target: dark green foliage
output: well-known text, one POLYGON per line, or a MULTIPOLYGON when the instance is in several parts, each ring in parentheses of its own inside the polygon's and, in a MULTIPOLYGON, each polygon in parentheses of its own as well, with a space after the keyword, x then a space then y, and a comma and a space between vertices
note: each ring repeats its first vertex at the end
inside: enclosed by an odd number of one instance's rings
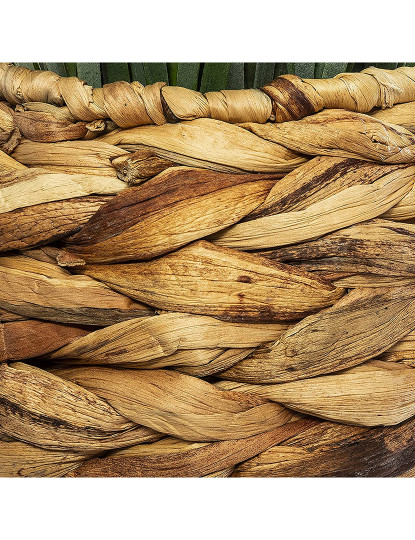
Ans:
POLYGON ((85 80, 88 85, 95 87, 101 87, 101 71, 99 63, 77 63, 77 76, 83 80, 85 80))
POLYGON ((200 90, 201 92, 214 91, 218 91, 226 88, 228 78, 230 63, 205 63, 203 67, 203 74, 201 79, 200 90))
POLYGON ((152 84, 156 82, 165 82, 169 85, 169 77, 166 63, 143 63, 144 72, 145 76, 145 80, 146 84, 152 84))
POLYGON ((118 81, 125 81, 130 82, 130 77, 129 68, 128 64, 124 63, 102 63, 101 66, 102 84, 105 84, 118 81))

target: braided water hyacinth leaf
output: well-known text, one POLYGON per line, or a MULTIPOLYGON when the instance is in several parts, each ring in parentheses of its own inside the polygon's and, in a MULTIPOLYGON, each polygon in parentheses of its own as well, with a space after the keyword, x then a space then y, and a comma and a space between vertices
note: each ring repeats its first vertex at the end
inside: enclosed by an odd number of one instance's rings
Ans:
POLYGON ((186 121, 175 124, 165 124, 161 126, 143 126, 126 130, 115 131, 98 139, 108 144, 121 146, 133 151, 145 146, 159 156, 183 165, 207 168, 222 172, 288 172, 308 159, 299 155, 279 144, 265 140, 240 127, 217 120, 203 118, 198 120, 186 121))
POLYGON ((346 295, 333 306, 314 315, 310 315, 288 329, 274 345, 264 349, 259 348, 250 356, 221 374, 222 378, 239 381, 259 383, 292 381, 341 370, 361 363, 375 357, 385 351, 415 328, 415 287, 408 286, 379 289, 356 289, 346 295))
POLYGON ((198 241, 175 252, 148 262, 119 264, 108 264, 80 266, 77 271, 102 281, 112 288, 135 299, 155 307, 166 310, 209 315, 233 322, 276 322, 282 320, 294 320, 332 304, 343 294, 343 290, 332 286, 329 282, 305 272, 283 264, 273 262, 260 256, 218 247, 206 241, 198 241))
POLYGON ((88 330, 78 327, 36 320, 18 320, 2 323, 0 323, 0 361, 15 361, 40 356, 55 350, 82 336, 88 334, 88 330))
POLYGON ((12 366, 0 364, 0 428, 6 434, 20 441, 44 448, 55 450, 96 451, 132 445, 159 437, 154 431, 137 425, 117 412, 105 401, 81 387, 45 371, 16 361, 12 366), (46 401, 44 395, 48 396, 46 401))
POLYGON ((365 113, 376 107, 390 107, 396 103, 403 103, 415 100, 414 67, 409 67, 387 70, 371 67, 360 73, 342 73, 331 79, 303 79, 294 75, 282 75, 261 89, 227 90, 203 94, 184 88, 167 86, 165 82, 158 82, 145 86, 137 82, 128 83, 124 81, 114 82, 95 89, 76 77, 60 77, 52 72, 38 71, 3 63, 0 68, 0 99, 4 98, 12 104, 34 101, 41 101, 58 105, 66 104, 76 119, 86 121, 109 117, 122 127, 138 126, 152 123, 161 124, 167 121, 173 122, 179 119, 214 118, 228 122, 266 122, 269 118, 279 122, 299 119, 325 108, 340 108, 365 113))
POLYGON ((141 316, 147 316, 153 313, 150 308, 117 293, 101 283, 85 276, 73 276, 58 266, 26 257, 9 256, 0 258, 0 307, 9 311, 31 318, 38 318, 56 322, 102 326, 141 316))
POLYGON ((98 367, 75 367, 64 369, 55 368, 52 372, 89 390, 107 402, 125 418, 159 432, 190 441, 203 441, 226 440, 244 438, 265 432, 287 423, 292 418, 292 413, 280 405, 252 396, 220 390, 208 382, 180 373, 161 369, 153 370, 135 370, 98 367))
POLYGON ((374 69, 318 82, 285 75, 261 89, 200 93, 155 82, 147 86, 120 81, 94 89, 79 80, 0 63, 0 101, 0 165, 0 250, 24 250, 0 258, 0 476, 193 476, 212 477, 270 475, 375 475, 412 476, 414 468, 412 418, 415 414, 413 333, 415 286, 412 256, 415 175, 412 101, 415 97, 415 67, 389 71, 374 69), (304 413, 337 423, 302 417, 304 413), (23 359, 47 370, 19 363, 23 359), (399 423, 397 428, 376 428, 399 423))
POLYGON ((231 468, 231 473, 235 465, 261 452, 306 429, 316 422, 312 420, 297 420, 276 428, 268 432, 238 440, 230 440, 211 443, 192 443, 170 437, 165 438, 155 442, 131 447, 127 449, 113 452, 102 458, 90 459, 76 466, 68 476, 76 477, 197 477, 208 475, 231 468))
POLYGON ((238 465, 231 475, 235 477, 381 477, 414 476, 408 473, 414 460, 415 419, 411 419, 395 427, 364 428, 328 422, 315 424, 289 439, 238 465))
MULTIPOLYGON (((170 168, 149 181, 142 187, 128 189, 111 201, 94 215, 81 231, 67 241, 66 247, 69 252, 89 262, 118 262, 132 260, 148 260, 174 250, 194 240, 201 238, 235 223, 263 202, 268 193, 278 179, 278 174, 236 175, 183 167, 170 168)), ((60 264, 65 260, 61 256, 60 264)))
POLYGON ((415 219, 415 183, 405 196, 392 207, 385 212, 381 217, 386 219, 390 219, 396 221, 400 221, 411 220, 415 219))
POLYGON ((0 101, 0 149, 7 154, 10 154, 21 141, 21 133, 17 125, 15 125, 15 114, 12 108, 5 102, 0 101))
POLYGON ((260 255, 282 262, 299 265, 306 270, 341 272, 349 272, 353 274, 374 274, 388 276, 408 276, 415 280, 415 225, 380 219, 375 219, 366 222, 360 223, 333 233, 326 235, 315 241, 285 247, 270 251, 261 251, 260 255))
POLYGON ((112 195, 118 193, 128 186, 120 180, 106 177, 92 176, 88 174, 70 174, 54 173, 46 169, 34 168, 20 171, 11 171, 2 173, 2 186, 0 190, 0 214, 13 211, 19 209, 50 202, 71 199, 84 196, 95 195, 112 195))
POLYGON ((404 365, 372 360, 364 364, 348 369, 334 375, 325 375, 308 379, 276 384, 264 384, 258 385, 228 381, 223 381, 217 385, 220 389, 245 392, 278 402, 297 411, 342 423, 366 426, 395 425, 415 415, 415 399, 413 389, 415 382, 415 369, 404 365))
POLYGON ((120 156, 125 156, 126 151, 111 145, 95 141, 69 141, 50 143, 35 142, 28 140, 23 140, 13 152, 12 157, 19 162, 31 167, 46 169, 56 172, 68 174, 79 174, 99 176, 114 179, 114 185, 117 185, 117 172, 110 160, 120 156))
POLYGON ((261 124, 248 123, 239 125, 265 139, 276 143, 301 154, 358 158, 385 163, 415 163, 415 139, 412 133, 398 125, 388 124, 370 116, 340 109, 329 109, 297 121, 275 124, 271 123, 261 124))
POLYGON ((415 332, 411 331, 380 356, 380 359, 384 361, 399 362, 410 366, 415 367, 415 332))
POLYGON ((64 238, 78 231, 97 211, 103 205, 109 201, 110 196, 85 196, 43 203, 16 209, 12 211, 0 213, 0 252, 18 249, 27 249, 64 238))
POLYGON ((61 477, 68 474, 71 470, 79 466, 79 464, 91 456, 87 453, 81 453, 73 451, 60 451, 48 450, 13 440, 7 441, 3 441, 0 436, 0 477, 61 477))
MULTIPOLYGON (((0 151, 0 171, 2 174, 11 170, 25 170, 26 166, 20 163, 10 156, 1 150, 0 151)), ((0 183, 3 184, 3 182, 0 183)))
POLYGON ((383 122, 402 126, 404 128, 413 133, 415 132, 415 102, 411 101, 412 102, 394 105, 392 108, 377 110, 369 114, 371 116, 383 122))
POLYGON ((377 217, 399 202, 412 188, 415 177, 415 166, 409 166, 385 174, 368 185, 353 185, 307 207, 306 209, 269 215, 234 225, 211 236, 209 240, 218 245, 247 250, 263 249, 292 244, 314 239, 336 230, 377 217))
POLYGON ((294 75, 283 75, 261 88, 273 100, 273 111, 276 122, 284 122, 292 120, 297 120, 317 112, 324 108, 331 109, 344 109, 363 113, 368 112, 375 107, 390 107, 396 103, 402 103, 415 100, 414 69, 409 67, 403 67, 393 70, 387 70, 371 67, 359 73, 341 73, 330 79, 303 79, 294 75))
POLYGON ((350 187, 371 184, 388 174, 402 169, 406 165, 388 165, 374 163, 359 159, 322 156, 318 156, 303 164, 286 175, 276 183, 263 203, 246 217, 243 221, 251 220, 269 215, 304 210, 315 203, 322 201, 350 187))
POLYGON ((24 110, 15 112, 14 122, 23 136, 27 139, 38 142, 56 142, 70 140, 82 139, 87 134, 88 130, 86 122, 76 122, 61 118, 56 118, 53 114, 46 112, 24 110))
POLYGON ((137 185, 142 183, 149 178, 157 175, 166 169, 177 165, 174 162, 160 157, 150 150, 143 148, 134 152, 129 152, 124 155, 112 159, 111 162, 116 169, 118 178, 126 182, 130 185, 137 185))
MULTIPOLYGON (((94 332, 84 339, 77 339, 70 345, 64 346, 48 357, 55 359, 71 359, 71 363, 94 364, 135 364, 137 368, 155 368, 173 365, 176 361, 183 366, 184 358, 173 354, 181 350, 214 349, 227 348, 248 349, 277 339, 288 327, 283 324, 249 324, 224 322, 211 317, 174 313, 141 319, 132 319, 94 332)), ((190 353, 187 359, 189 363, 194 362, 190 353)))

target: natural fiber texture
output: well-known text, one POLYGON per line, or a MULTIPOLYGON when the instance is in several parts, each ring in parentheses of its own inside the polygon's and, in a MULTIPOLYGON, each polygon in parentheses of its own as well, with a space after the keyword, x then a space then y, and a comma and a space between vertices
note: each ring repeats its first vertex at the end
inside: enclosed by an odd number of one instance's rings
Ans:
POLYGON ((415 468, 415 254, 413 244, 415 233, 415 68, 370 69, 325 80, 308 80, 287 74, 258 89, 200 93, 161 82, 146 86, 119 81, 94 90, 79 79, 0 63, 0 429, 0 476, 226 477, 231 476, 413 476, 415 468))

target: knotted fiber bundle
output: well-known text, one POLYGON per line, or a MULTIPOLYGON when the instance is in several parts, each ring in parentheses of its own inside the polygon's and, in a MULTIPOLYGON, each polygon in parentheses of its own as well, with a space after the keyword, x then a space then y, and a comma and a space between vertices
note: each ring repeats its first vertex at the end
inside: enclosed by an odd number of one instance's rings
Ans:
POLYGON ((146 86, 121 81, 93 89, 77 78, 0 63, 0 476, 201 476, 414 476, 415 467, 415 248, 415 68, 370 69, 325 80, 308 80, 287 74, 258 89, 200 93, 161 82, 146 86))

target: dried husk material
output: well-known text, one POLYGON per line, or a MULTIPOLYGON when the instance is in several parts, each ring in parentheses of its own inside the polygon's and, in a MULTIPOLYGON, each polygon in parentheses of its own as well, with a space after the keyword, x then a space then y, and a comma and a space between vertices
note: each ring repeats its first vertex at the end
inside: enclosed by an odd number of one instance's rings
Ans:
POLYGON ((415 328, 415 287, 408 286, 379 289, 354 289, 329 308, 307 317, 287 330, 275 344, 263 349, 258 349, 246 359, 220 374, 222 378, 244 382, 263 383, 292 381, 341 370, 364 362, 381 354, 415 328))
POLYGON ((86 196, 48 202, 21 208, 0 214, 0 252, 18 249, 25 249, 56 241, 76 233, 95 213, 100 207, 109 201, 110 196, 86 196))
POLYGON ((276 250, 259 252, 261 255, 280 262, 299 265, 306 270, 359 273, 364 274, 374 274, 390 276, 408 276, 415 279, 415 225, 380 219, 375 219, 348 227, 309 242, 280 248, 276 250))
POLYGON ((5 361, 12 361, 28 359, 43 355, 62 347, 70 342, 88 334, 88 330, 79 327, 36 320, 17 321, 0 323, 0 362, 5 361))
POLYGON ((0 147, 2 151, 8 154, 11 153, 20 141, 21 139, 21 135, 19 129, 15 126, 14 119, 14 111, 9 107, 7 103, 0 101, 0 147))
POLYGON ((415 101, 411 101, 411 102, 394 105, 392 108, 376 110, 370 113, 371 116, 383 122, 399 125, 413 133, 415 132, 415 101))
POLYGON ((76 121, 66 106, 56 106, 52 104, 41 102, 26 102, 20 105, 16 105, 15 110, 17 112, 29 111, 34 112, 43 113, 48 115, 52 115, 54 119, 60 122, 65 121, 69 123, 76 123, 76 121))
MULTIPOLYGON (((132 260, 148 260, 175 250, 193 241, 211 234, 237 222, 252 210, 261 204, 277 180, 279 175, 245 174, 238 175, 213 172, 208 170, 180 167, 176 167, 167 170, 147 182, 141 187, 128 189, 97 211, 82 229, 67 241, 66 248, 69 252, 88 262, 120 262, 132 260)), ((64 264, 63 258, 59 261, 64 264)))
POLYGON ((0 322, 4 323, 5 322, 11 322, 16 321, 27 320, 27 317, 16 314, 13 313, 3 309, 0 309, 0 322))
POLYGON ((15 150, 12 156, 17 161, 30 167, 37 167, 63 173, 72 174, 80 174, 110 177, 115 180, 114 185, 117 184, 117 170, 112 166, 111 159, 126 154, 126 151, 111 145, 105 144, 96 140, 90 141, 68 141, 53 143, 43 143, 23 140, 15 150))
POLYGON ((211 118, 231 123, 249 121, 262 123, 267 121, 270 117, 272 112, 272 104, 270 98, 264 93, 258 89, 226 90, 215 92, 208 92, 204 94, 186 88, 170 86, 166 86, 161 89, 162 97, 174 117, 180 120, 191 120, 204 117, 211 118))
POLYGON ((17 441, 2 441, 0 436, 0 477, 61 477, 66 475, 73 469, 79 466, 79 464, 91 456, 86 453, 81 453, 73 451, 61 451, 47 450, 17 441))
POLYGON ((156 442, 143 445, 137 445, 124 450, 115 451, 104 457, 90 459, 81 463, 67 475, 71 477, 200 477, 231 468, 243 461, 303 431, 315 423, 313 420, 297 420, 276 428, 270 431, 243 439, 222 441, 211 443, 192 443, 169 437, 164 438, 156 442))
POLYGON ((325 272, 317 272, 318 276, 322 274, 325 278, 330 280, 335 286, 347 288, 363 288, 367 287, 371 288, 376 287, 391 287, 398 286, 415 285, 415 277, 407 277, 385 276, 374 274, 349 274, 337 276, 331 278, 325 275, 325 272))
POLYGON ((258 385, 228 381, 222 381, 216 386, 225 390, 246 392, 250 395, 257 395, 265 399, 273 400, 297 411, 341 423, 364 426, 395 425, 415 415, 415 398, 413 389, 415 382, 415 369, 404 365, 374 360, 333 375, 327 375, 301 380, 277 384, 264 384, 258 385))
POLYGON ((313 204, 324 200, 350 187, 364 185, 369 185, 386 175, 406 167, 405 165, 388 165, 374 163, 358 159, 323 156, 318 156, 301 165, 276 182, 264 202, 243 220, 246 221, 274 214, 304 210, 313 204))
POLYGON ((415 87, 414 83, 415 69, 411 67, 403 67, 393 70, 387 70, 371 67, 359 73, 341 73, 330 79, 303 79, 294 75, 283 75, 264 86, 262 90, 272 99, 275 122, 284 122, 292 120, 297 120, 326 108, 346 109, 363 113, 368 112, 375 107, 390 108, 393 104, 415 101, 415 87))
POLYGON ((31 111, 16 111, 14 115, 14 123, 25 138, 33 141, 42 142, 54 142, 80 139, 84 137, 88 130, 85 122, 80 122, 72 123, 62 119, 58 120, 50 113, 31 111))
MULTIPOLYGON (((22 250, 21 249, 20 254, 35 260, 49 263, 55 266, 59 266, 56 260, 57 254, 59 253, 59 249, 51 245, 46 245, 34 248, 22 250)), ((63 270, 69 276, 69 272, 62 268, 59 269, 63 270)))
MULTIPOLYGON (((251 348, 277 339, 288 327, 283 324, 248 324, 223 322, 215 318, 181 313, 169 313, 143 319, 133 319, 98 330, 61 348, 48 357, 55 359, 72 359, 71 363, 96 364, 113 364, 134 363, 137 368, 157 368, 171 365, 172 355, 180 350, 231 348, 251 348)), ((191 354, 187 361, 192 362, 191 354)))
MULTIPOLYGON (((215 374, 226 369, 239 362, 255 350, 254 348, 249 349, 243 348, 217 349, 195 349, 179 350, 168 357, 171 365, 171 369, 196 377, 204 377, 215 374)), ((136 368, 138 364, 132 363, 125 363, 124 367, 136 368)))
POLYGON ((147 304, 166 310, 208 315, 233 322, 276 322, 280 320, 295 320, 332 304, 343 294, 343 290, 334 287, 328 282, 313 275, 286 265, 275 263, 259 256, 219 247, 202 240, 189 245, 175 252, 148 262, 135 263, 80 266, 77 271, 102 281, 112 288, 147 304))
MULTIPOLYGON (((1 150, 0 151, 0 173, 2 174, 11 170, 24 170, 28 168, 24 165, 20 163, 10 156, 1 150)), ((0 185, 4 182, 0 181, 0 185)))
POLYGON ((415 332, 411 331, 380 356, 380 359, 384 361, 400 362, 401 361, 406 364, 415 367, 415 332))
POLYGON ((118 178, 126 182, 130 185, 137 185, 142 183, 149 178, 157 175, 166 169, 177 165, 172 161, 158 157, 154 152, 146 149, 142 149, 135 152, 126 154, 122 156, 113 159, 112 164, 117 171, 118 178))
POLYGON ((364 428, 355 426, 347 426, 330 422, 321 422, 308 428, 285 441, 236 466, 231 476, 236 477, 389 477, 406 476, 415 463, 415 419, 411 418, 397 427, 364 428))
POLYGON ((59 90, 66 105, 74 118, 85 121, 90 121, 108 117, 103 107, 103 103, 102 88, 98 92, 94 92, 91 86, 86 85, 84 81, 75 77, 61 77, 58 82, 59 90))
POLYGON ((0 257, 0 308, 31 318, 38 318, 55 322, 101 326, 113 324, 132 318, 151 315, 152 311, 149 307, 134 301, 112 290, 103 284, 86 276, 74 276, 55 265, 19 256, 0 257))
POLYGON ((396 221, 400 221, 411 220, 415 218, 415 183, 405 196, 392 207, 384 213, 381 217, 392 220, 396 221))
POLYGON ((15 361, 12 366, 0 364, 0 427, 4 433, 20 441, 51 450, 94 451, 123 447, 159 438, 158 434, 147 428, 139 426, 122 416, 106 402, 84 388, 38 368, 15 361))
POLYGON ((10 64, 2 63, 0 69, 0 96, 10 103, 15 104, 34 101, 54 104, 60 106, 64 104, 58 85, 60 78, 57 74, 49 71, 33 70, 23 67, 10 64))
POLYGON ((87 389, 103 399, 122 415, 136 423, 150 428, 158 432, 168 434, 182 439, 196 442, 245 438, 265 432, 287 423, 292 418, 292 413, 280 405, 236 392, 221 391, 208 382, 177 372, 159 369, 155 370, 136 370, 99 367, 76 367, 65 369, 53 369, 54 373, 87 389))
POLYGON ((127 187, 125 183, 117 179, 95 176, 87 174, 75 174, 55 173, 41 167, 23 170, 6 172, 2 173, 0 193, 0 214, 18 209, 55 201, 59 201, 92 195, 112 195, 118 193, 127 187))
POLYGON ((245 123, 239 125, 266 140, 276 143, 300 154, 358 158, 383 163, 415 163, 415 137, 411 132, 400 126, 383 122, 371 116, 340 109, 329 109, 297 121, 287 122, 279 124, 269 123, 263 124, 245 123))
POLYGON ((143 146, 151 150, 159 156, 187 166, 197 166, 223 172, 288 172, 308 159, 287 149, 282 145, 267 141, 240 127, 216 120, 204 118, 195 120, 159 126, 143 126, 125 130, 115 131, 98 139, 110 145, 128 146, 137 150, 143 146))
POLYGON ((211 236, 210 240, 217 245, 246 250, 264 249, 297 243, 315 239, 328 233, 380 216, 400 201, 412 188, 415 178, 415 166, 410 166, 387 173, 368 185, 354 185, 332 195, 323 200, 314 203, 302 210, 279 213, 236 224, 211 236))

